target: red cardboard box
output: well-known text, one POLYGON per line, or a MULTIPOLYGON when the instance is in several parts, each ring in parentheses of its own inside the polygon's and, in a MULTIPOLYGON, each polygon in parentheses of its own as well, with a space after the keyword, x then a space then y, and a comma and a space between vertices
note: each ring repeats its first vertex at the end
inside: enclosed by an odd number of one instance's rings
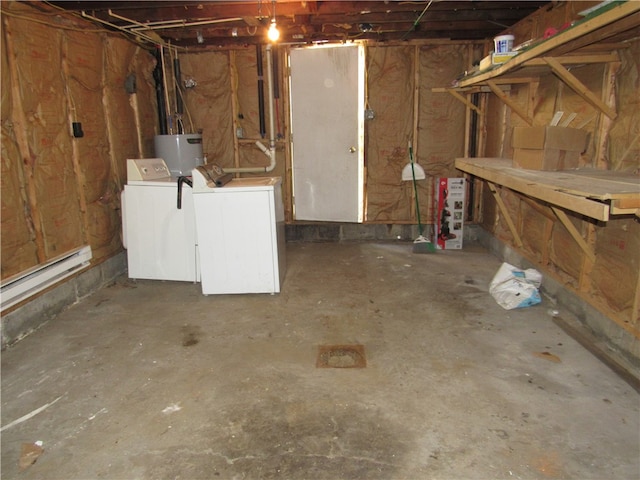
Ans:
POLYGON ((437 202, 435 228, 436 246, 440 249, 461 249, 463 244, 463 231, 466 187, 466 183, 464 178, 436 178, 436 194, 437 202))

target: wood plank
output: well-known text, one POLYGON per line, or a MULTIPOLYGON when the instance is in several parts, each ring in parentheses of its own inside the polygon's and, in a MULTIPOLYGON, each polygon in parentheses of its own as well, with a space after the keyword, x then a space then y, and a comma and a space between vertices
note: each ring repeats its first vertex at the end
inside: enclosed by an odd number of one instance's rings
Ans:
MULTIPOLYGON (((610 347, 607 346, 586 328, 576 321, 569 320, 569 317, 555 316, 552 321, 561 328, 597 358, 605 364, 640 394, 640 381, 628 368, 612 357, 610 347)), ((637 337, 635 338, 640 338, 638 331, 633 331, 626 327, 625 328, 637 337)))
POLYGON ((590 43, 609 37, 608 31, 614 33, 621 29, 632 28, 633 24, 637 24, 637 18, 631 18, 632 15, 640 11, 640 2, 629 1, 621 4, 590 19, 585 20, 571 28, 565 30, 535 46, 521 53, 499 67, 488 72, 465 78, 458 82, 458 86, 465 87, 475 85, 512 72, 516 70, 529 60, 548 54, 559 47, 564 47, 560 53, 568 53, 571 49, 579 48, 590 43), (589 42, 586 37, 594 35, 598 37, 589 42), (599 32, 606 27, 607 33, 599 32), (572 48, 572 42, 576 42, 575 47, 572 48), (582 38, 582 45, 577 41, 582 38))
POLYGON ((521 248, 523 247, 523 243, 518 231, 500 194, 494 183, 487 182, 489 188, 499 208, 505 219, 505 220, 517 246, 521 248))
POLYGON ((483 114, 482 110, 481 110, 472 103, 465 97, 453 89, 447 89, 445 90, 455 98, 464 104, 469 108, 477 112, 477 113, 481 115, 483 114))
POLYGON ((512 166, 512 160, 508 159, 490 158, 459 158, 461 165, 473 165, 487 169, 501 171, 524 181, 539 183, 566 193, 601 200, 624 198, 640 198, 640 176, 613 171, 592 169, 583 169, 560 171, 544 171, 526 170, 512 166))
POLYGON ((616 199, 612 201, 612 205, 619 209, 635 209, 640 208, 640 196, 633 198, 626 198, 616 199))
POLYGON ((231 80, 230 85, 231 89, 233 133, 234 168, 240 167, 240 157, 239 153, 240 145, 239 139, 237 133, 240 126, 238 119, 239 110, 238 99, 238 86, 239 82, 237 68, 237 58, 236 51, 231 50, 229 54, 229 64, 231 67, 231 80))
MULTIPOLYGON (((606 63, 619 61, 619 57, 616 53, 598 54, 587 55, 569 55, 562 57, 554 57, 560 64, 565 65, 587 64, 600 63, 606 63)), ((536 58, 526 62, 523 66, 527 67, 532 66, 543 66, 547 64, 545 58, 536 58)))
POLYGON ((550 57, 544 57, 545 62, 549 65, 553 72, 557 74, 563 82, 576 92, 587 102, 602 112, 610 118, 613 119, 617 118, 617 113, 594 94, 577 78, 559 62, 556 58, 550 57))
MULTIPOLYGON (((88 234, 91 230, 87 216, 88 208, 86 189, 87 180, 82 167, 80 148, 79 142, 77 138, 71 139, 72 151, 71 163, 73 166, 77 188, 79 208, 81 213, 83 242, 88 242, 88 234)), ((73 103, 72 85, 71 81, 73 78, 71 74, 68 57, 69 53, 69 39, 66 35, 63 39, 61 59, 62 75, 67 86, 66 95, 68 121, 70 126, 75 120, 75 107, 73 103)), ((108 104, 105 100, 104 95, 104 89, 102 89, 103 101, 106 117, 107 137, 111 143, 111 139, 110 123, 109 118, 111 115, 108 104)), ((103 69, 102 76, 102 81, 104 86, 104 77, 105 73, 103 69)))
POLYGON ((588 168, 583 168, 570 171, 570 174, 575 177, 587 177, 590 179, 597 179, 605 183, 610 188, 618 190, 619 189, 629 189, 633 190, 640 185, 640 175, 636 174, 617 171, 588 168))
POLYGON ((554 179, 561 172, 540 172, 524 170, 511 167, 511 159, 479 158, 467 159, 457 158, 454 165, 460 170, 491 182, 511 189, 515 191, 546 202, 595 219, 605 221, 609 219, 610 209, 609 205, 587 197, 590 191, 584 191, 582 196, 568 193, 559 190, 554 179))
MULTIPOLYGON (((604 43, 604 41, 608 41, 610 45, 628 40, 637 36, 637 29, 640 24, 640 6, 636 0, 632 0, 618 6, 625 8, 628 14, 620 16, 613 22, 605 25, 600 24, 598 28, 591 30, 587 28, 580 32, 576 38, 569 42, 560 43, 552 52, 556 55, 562 55, 578 50, 596 48, 595 45, 604 43)), ((615 12, 609 11, 603 13, 598 17, 591 19, 600 23, 610 20, 614 16, 615 12)), ((585 24, 577 24, 576 28, 586 27, 586 21, 585 24)))
MULTIPOLYGON (((599 115, 593 135, 595 136, 595 152, 591 164, 594 168, 601 169, 609 169, 614 168, 608 155, 609 133, 613 125, 613 119, 605 115, 599 115)), ((600 96, 603 102, 614 112, 616 108, 617 98, 617 85, 618 72, 621 66, 621 62, 610 62, 604 66, 602 90, 600 96)))
POLYGON ((487 84, 495 95, 513 111, 517 114, 530 125, 533 125, 533 120, 522 107, 515 102, 500 89, 495 83, 491 81, 487 81, 487 84))
POLYGON ((617 207, 613 204, 610 211, 612 215, 634 215, 638 217, 640 217, 640 208, 621 208, 617 207))
POLYGON ((552 209, 560 221, 565 227, 570 234, 589 259, 593 262, 595 262, 595 254, 592 248, 589 246, 575 226, 564 211, 556 207, 552 206, 552 209))

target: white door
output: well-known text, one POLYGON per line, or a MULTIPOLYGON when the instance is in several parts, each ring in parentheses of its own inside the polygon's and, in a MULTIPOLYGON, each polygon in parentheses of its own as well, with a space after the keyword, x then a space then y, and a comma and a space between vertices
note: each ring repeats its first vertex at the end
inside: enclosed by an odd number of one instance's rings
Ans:
POLYGON ((297 48, 291 50, 290 61, 293 187, 295 220, 354 222, 363 222, 364 98, 364 49, 359 46, 340 46, 297 48))

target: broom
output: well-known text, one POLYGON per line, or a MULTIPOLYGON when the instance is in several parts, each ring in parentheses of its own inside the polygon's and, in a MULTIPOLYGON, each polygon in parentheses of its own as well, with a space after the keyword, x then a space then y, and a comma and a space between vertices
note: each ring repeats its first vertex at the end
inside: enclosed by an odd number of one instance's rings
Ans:
POLYGON ((418 224, 419 236, 413 241, 413 253, 422 254, 431 253, 435 253, 436 249, 433 243, 423 236, 423 226, 421 222, 420 210, 419 205, 418 192, 415 174, 413 155, 411 142, 409 142, 409 151, 410 161, 414 191, 418 224))

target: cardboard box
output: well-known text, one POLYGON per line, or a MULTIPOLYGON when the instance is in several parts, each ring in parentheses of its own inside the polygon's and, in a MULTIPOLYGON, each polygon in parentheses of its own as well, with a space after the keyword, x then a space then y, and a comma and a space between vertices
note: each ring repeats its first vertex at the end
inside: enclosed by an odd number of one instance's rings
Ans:
POLYGON ((463 242, 463 233, 466 187, 465 178, 436 178, 436 196, 437 200, 436 205, 435 231, 436 245, 438 249, 461 249, 463 242))
POLYGON ((586 147, 588 133, 582 130, 564 127, 552 126, 542 126, 538 127, 515 127, 513 133, 513 145, 514 149, 513 166, 521 168, 535 170, 565 170, 578 168, 580 155, 586 147))

